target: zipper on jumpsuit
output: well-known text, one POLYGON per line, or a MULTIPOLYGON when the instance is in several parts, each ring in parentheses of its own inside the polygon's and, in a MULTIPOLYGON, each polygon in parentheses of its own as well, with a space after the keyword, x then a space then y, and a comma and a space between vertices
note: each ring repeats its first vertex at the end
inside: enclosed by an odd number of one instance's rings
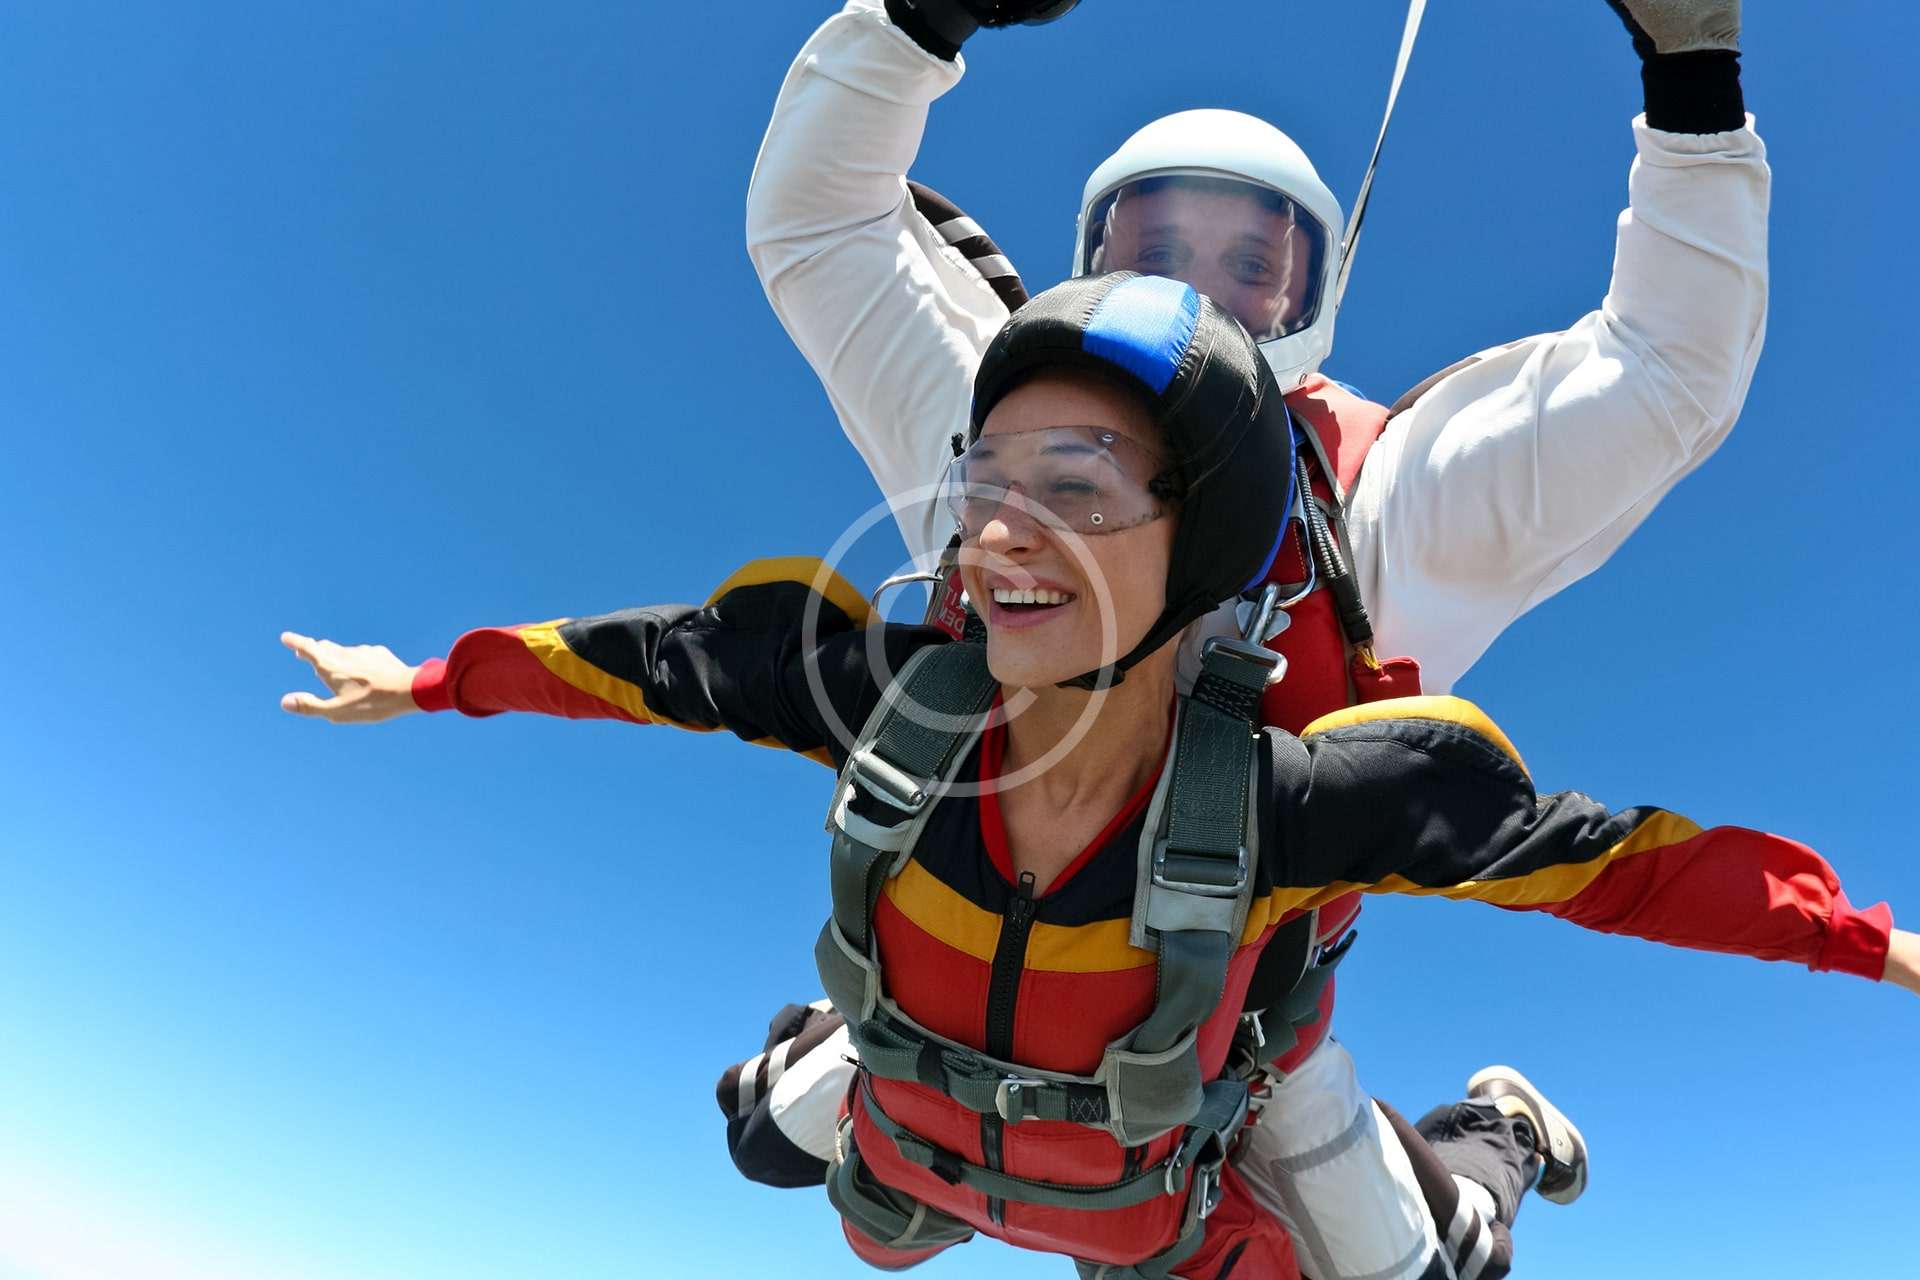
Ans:
MULTIPOLYGON (((1003 1061, 1012 1061, 1014 1011, 1023 970, 1028 936, 1038 908, 1034 900, 1035 878, 1031 872, 1023 872, 1001 928, 992 964, 987 1009, 985 1046, 988 1054, 1003 1061)), ((981 1124, 983 1162, 989 1169, 1002 1170, 1002 1137, 1005 1123, 998 1114, 982 1113, 981 1124)), ((1005 1205, 1001 1198, 988 1197, 988 1216, 995 1225, 1004 1225, 1005 1205)))

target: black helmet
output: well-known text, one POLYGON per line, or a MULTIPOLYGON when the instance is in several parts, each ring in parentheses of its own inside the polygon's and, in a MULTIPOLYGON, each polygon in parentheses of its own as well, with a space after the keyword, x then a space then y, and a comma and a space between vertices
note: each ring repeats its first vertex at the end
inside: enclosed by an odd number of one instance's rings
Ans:
POLYGON ((1117 372, 1145 394, 1171 457, 1173 491, 1183 503, 1173 544, 1164 611, 1139 644, 1111 666, 1065 683, 1081 688, 1117 682, 1124 672, 1222 602, 1262 582, 1276 557, 1293 497, 1295 448, 1291 421, 1273 374, 1246 331, 1223 309, 1178 280, 1119 272, 1073 279, 1040 293, 1014 313, 992 340, 975 375, 971 438, 978 438, 985 419, 1000 399, 1031 374, 1044 369, 1083 369, 1110 377, 1117 372))

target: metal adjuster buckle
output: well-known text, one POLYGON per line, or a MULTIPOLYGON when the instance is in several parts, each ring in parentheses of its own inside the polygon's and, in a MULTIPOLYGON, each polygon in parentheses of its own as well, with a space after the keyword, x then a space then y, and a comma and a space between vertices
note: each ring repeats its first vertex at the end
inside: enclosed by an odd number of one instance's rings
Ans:
POLYGON ((1219 1164, 1209 1163, 1195 1170, 1196 1185, 1192 1194, 1197 1198, 1196 1210, 1198 1219, 1204 1222, 1218 1206, 1224 1194, 1219 1164))
POLYGON ((1170 850, 1167 837, 1161 836, 1154 842, 1151 866, 1151 879, 1154 886, 1202 896, 1230 898, 1238 896, 1247 882, 1250 860, 1247 848, 1242 844, 1231 862, 1224 856, 1181 851, 1178 855, 1190 869, 1197 870, 1203 867, 1224 873, 1230 865, 1233 871, 1231 880, 1213 879, 1198 880, 1176 875, 1169 871, 1170 850))
POLYGON ((995 1108, 1000 1117, 1008 1123, 1018 1123, 1027 1117, 1024 1100, 1020 1095, 1026 1087, 1043 1087, 1047 1082, 1036 1078, 1009 1076, 998 1084, 995 1094, 995 1108))
POLYGON ((871 795, 895 809, 910 815, 917 815, 930 798, 923 784, 878 756, 870 746, 857 751, 849 758, 848 766, 852 782, 865 787, 871 795))
POLYGON ((1283 666, 1284 660, 1279 653, 1264 646, 1241 638, 1220 635, 1209 638, 1202 648, 1202 664, 1216 656, 1245 664, 1253 670, 1238 673, 1223 671, 1222 676, 1253 687, 1264 687, 1283 666))
POLYGON ((1169 1197, 1179 1193, 1181 1176, 1185 1167, 1184 1148, 1177 1147, 1166 1162, 1164 1178, 1164 1190, 1169 1197))

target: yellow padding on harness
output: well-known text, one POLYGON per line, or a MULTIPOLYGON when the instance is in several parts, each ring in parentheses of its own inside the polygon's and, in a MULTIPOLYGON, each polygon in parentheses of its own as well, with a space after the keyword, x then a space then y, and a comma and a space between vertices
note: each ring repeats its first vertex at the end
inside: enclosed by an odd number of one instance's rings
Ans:
POLYGON ((1526 773, 1526 766, 1516 749, 1493 721, 1472 702, 1449 695, 1423 695, 1356 705, 1327 714, 1311 722, 1300 735, 1305 737, 1341 728, 1388 720, 1426 719, 1458 724, 1474 731, 1498 748, 1526 773))
POLYGON ((739 568, 707 598, 706 606, 714 605, 732 591, 751 587, 783 583, 793 583, 809 589, 837 608, 857 627, 866 627, 871 621, 871 608, 867 601, 855 588, 818 558, 797 556, 756 559, 739 568))

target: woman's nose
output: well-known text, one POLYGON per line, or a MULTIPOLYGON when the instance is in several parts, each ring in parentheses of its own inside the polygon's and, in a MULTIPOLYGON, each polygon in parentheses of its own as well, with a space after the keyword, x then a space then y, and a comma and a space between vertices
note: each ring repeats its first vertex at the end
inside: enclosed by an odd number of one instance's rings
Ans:
POLYGON ((977 540, 982 549, 1004 556, 1034 549, 1043 536, 1041 525, 1030 513, 1023 509, 1023 497, 1017 493, 1011 493, 982 527, 977 540))

